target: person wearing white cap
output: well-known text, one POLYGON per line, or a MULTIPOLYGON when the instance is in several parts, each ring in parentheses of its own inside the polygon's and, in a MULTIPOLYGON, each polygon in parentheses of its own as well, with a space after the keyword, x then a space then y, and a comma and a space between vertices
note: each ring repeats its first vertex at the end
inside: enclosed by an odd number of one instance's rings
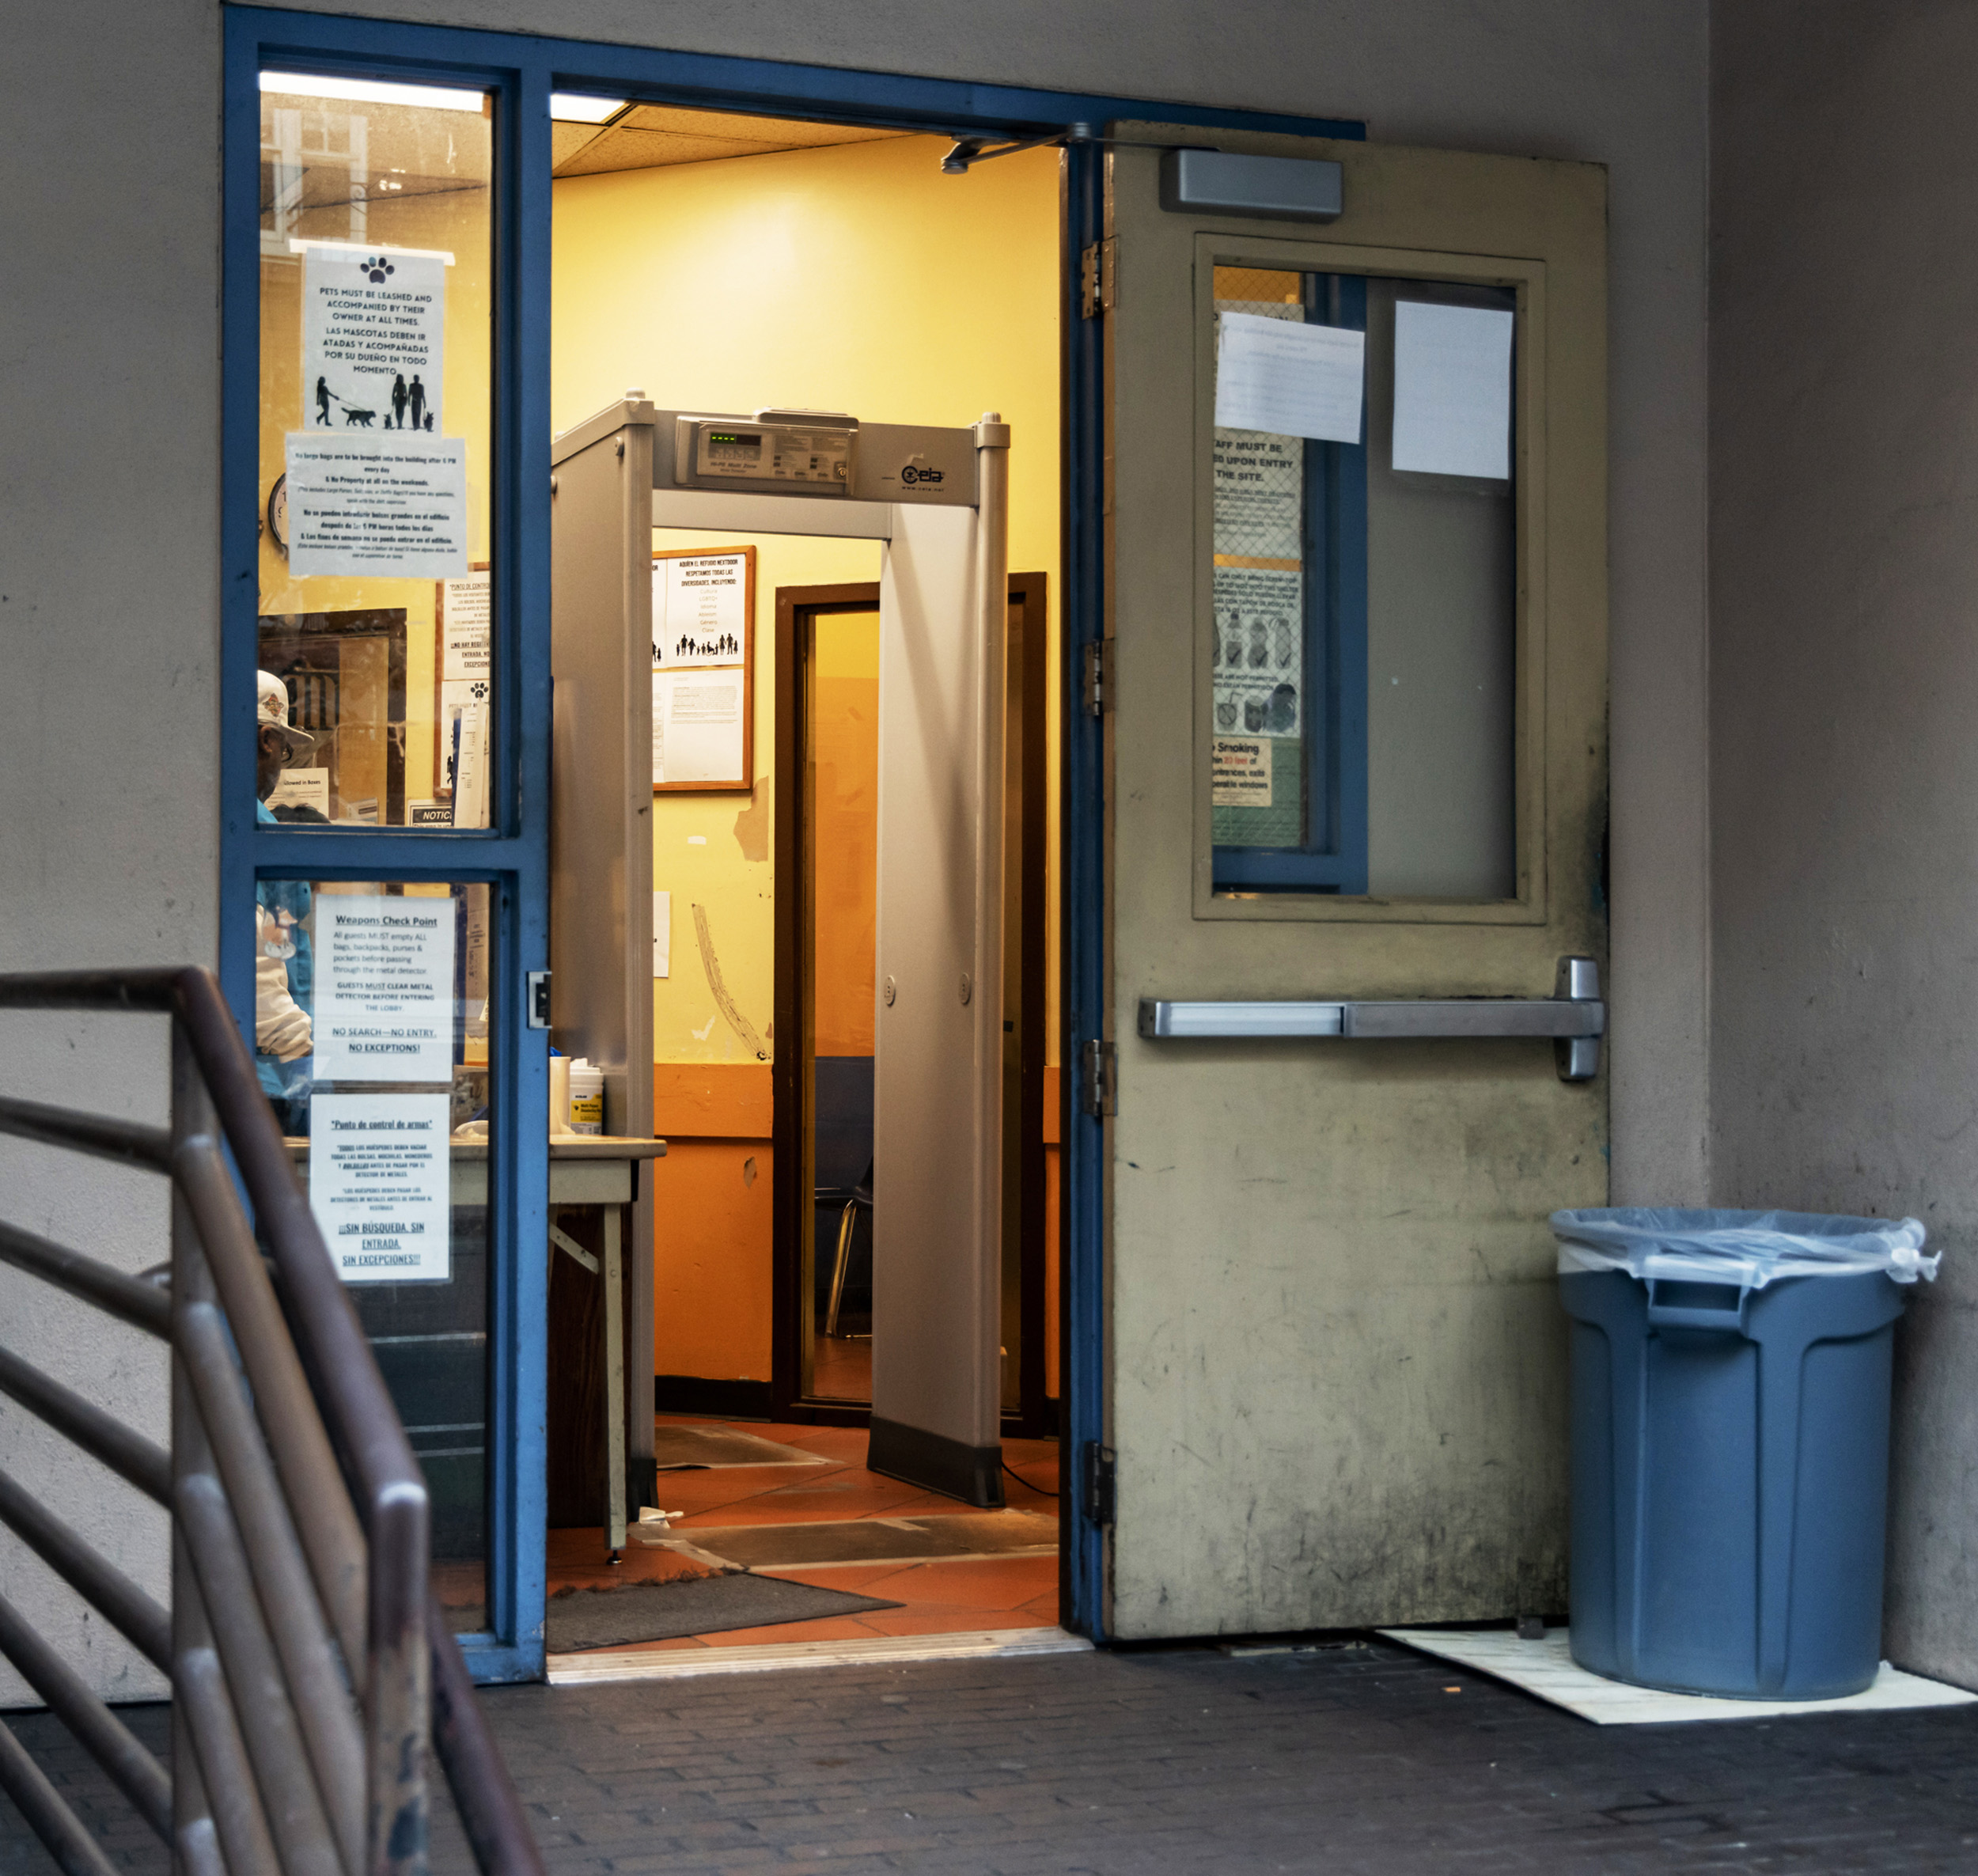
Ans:
MULTIPOLYGON (((267 881, 257 884, 256 909, 256 1034, 257 1076, 286 1133, 305 1131, 313 1047, 313 962, 308 926, 313 896, 306 881, 267 881)), ((294 767, 314 749, 315 737, 291 724, 289 691, 281 678, 264 670, 257 673, 256 820, 259 823, 326 819, 315 809, 298 805, 276 813, 265 801, 285 767, 294 767)))
POLYGON ((257 821, 263 822, 294 820, 321 821, 327 818, 314 809, 301 806, 279 813, 267 807, 266 798, 277 786, 282 769, 297 767, 313 750, 316 738, 294 725, 288 688, 281 678, 265 670, 257 672, 257 747, 256 775, 257 821))

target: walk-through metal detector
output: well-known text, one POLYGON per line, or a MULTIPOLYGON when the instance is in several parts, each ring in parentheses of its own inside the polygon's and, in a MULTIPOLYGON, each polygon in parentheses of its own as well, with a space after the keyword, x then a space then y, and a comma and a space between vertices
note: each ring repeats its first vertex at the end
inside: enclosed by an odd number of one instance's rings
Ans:
MULTIPOLYGON (((643 1137, 652 1134, 651 529, 873 539, 881 543, 872 1413, 869 1463, 873 1469, 980 1506, 1000 1504, 1003 817, 1009 428, 992 412, 970 430, 877 424, 839 413, 767 409, 746 417, 658 410, 637 390, 557 438, 553 453, 552 1021, 561 1046, 604 1066, 607 1131, 643 1137)), ((627 1279, 626 1321, 631 1374, 652 1372, 654 1204, 642 1185, 627 1279)), ((630 1502, 653 1503, 653 1395, 637 1383, 627 1390, 630 1502)))

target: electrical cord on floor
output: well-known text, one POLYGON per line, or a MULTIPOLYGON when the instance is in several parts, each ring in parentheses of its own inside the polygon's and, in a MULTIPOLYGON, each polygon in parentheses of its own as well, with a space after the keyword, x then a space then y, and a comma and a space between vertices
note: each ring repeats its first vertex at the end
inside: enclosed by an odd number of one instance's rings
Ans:
POLYGON ((1050 1491, 1036 1486, 1018 1473, 1008 1463, 1006 1459, 1001 1462, 1002 1469, 1028 1488, 1040 1495, 1055 1500, 1060 1499, 1062 1495, 1060 1491, 1050 1491))

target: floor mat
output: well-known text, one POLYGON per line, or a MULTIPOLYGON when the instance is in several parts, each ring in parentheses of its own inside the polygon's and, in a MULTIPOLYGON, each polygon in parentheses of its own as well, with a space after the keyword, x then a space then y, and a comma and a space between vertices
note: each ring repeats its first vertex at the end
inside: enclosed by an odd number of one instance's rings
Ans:
POLYGON ((674 1528, 669 1541, 691 1544, 697 1552, 746 1569, 777 1568, 828 1563, 877 1563, 1032 1553, 1055 1549, 1058 1537, 1056 1520, 1025 1512, 1005 1511, 904 1518, 870 1518, 838 1522, 674 1528))
POLYGON ((902 1606, 892 1602, 777 1578, 733 1574, 601 1590, 573 1590, 551 1597, 548 1606, 547 1647, 557 1654, 816 1620, 902 1606))
POLYGON ((756 1435, 722 1427, 661 1423, 655 1426, 654 1455, 658 1470, 771 1465, 822 1465, 829 1462, 813 1453, 756 1435))
POLYGON ((1389 1628, 1376 1632, 1392 1640, 1503 1681, 1600 1725, 1770 1718, 1801 1714, 1877 1711, 1965 1704, 1978 1700, 1977 1694, 1904 1673, 1883 1662, 1875 1682, 1862 1693, 1840 1699, 1794 1702, 1734 1699, 1668 1692, 1607 1680, 1579 1666, 1571 1658, 1569 1629, 1550 1629, 1543 1640, 1521 1641, 1512 1630, 1452 1631, 1389 1628))

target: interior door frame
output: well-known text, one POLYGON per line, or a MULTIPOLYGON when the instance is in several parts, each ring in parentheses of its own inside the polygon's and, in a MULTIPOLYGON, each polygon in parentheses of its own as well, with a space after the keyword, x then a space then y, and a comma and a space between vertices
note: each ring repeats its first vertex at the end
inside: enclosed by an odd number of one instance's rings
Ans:
MULTIPOLYGON (((813 909, 809 886, 809 688, 804 635, 819 617, 878 610, 881 586, 876 582, 778 588, 775 609, 775 1024, 779 1039, 803 1038, 802 1048, 779 1047, 772 1067, 772 1412, 779 1421, 864 1427, 870 1408, 806 1394, 801 1387, 801 1338, 810 1294, 803 1276, 802 1234, 814 1181, 809 1150, 811 987, 806 937, 813 909)), ((1008 597, 1018 620, 1010 642, 1021 645, 1023 912, 1019 946, 1022 982, 1029 991, 1022 1003, 1019 1176, 1021 1308, 1019 1408, 1002 1414, 1006 1436, 1050 1437, 1063 1418, 1046 1389, 1044 1097, 1047 1036, 1045 986, 1048 879, 1044 851, 1048 669, 1048 575, 1012 572, 1008 597)))

